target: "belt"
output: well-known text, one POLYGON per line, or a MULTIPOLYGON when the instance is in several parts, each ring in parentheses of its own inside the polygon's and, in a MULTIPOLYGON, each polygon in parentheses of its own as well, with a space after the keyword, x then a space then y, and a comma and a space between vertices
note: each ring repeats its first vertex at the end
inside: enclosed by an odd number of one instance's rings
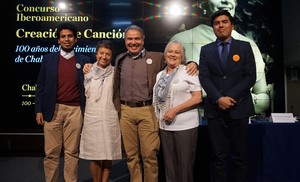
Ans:
POLYGON ((149 101, 139 101, 135 102, 127 101, 121 101, 121 104, 126 105, 130 107, 137 107, 150 106, 152 104, 152 100, 147 100, 149 101))

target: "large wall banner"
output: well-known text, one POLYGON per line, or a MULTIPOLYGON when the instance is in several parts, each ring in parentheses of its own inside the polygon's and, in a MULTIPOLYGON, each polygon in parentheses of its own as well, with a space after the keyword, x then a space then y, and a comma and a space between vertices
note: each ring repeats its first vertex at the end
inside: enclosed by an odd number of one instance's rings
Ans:
MULTIPOLYGON (((60 48, 56 36, 56 26, 63 21, 72 22, 79 28, 78 41, 74 51, 83 53, 95 60, 95 46, 98 41, 104 39, 112 40, 118 53, 126 51, 124 43, 124 30, 128 25, 137 24, 146 31, 145 46, 147 50, 163 52, 168 41, 175 39, 184 43, 188 60, 199 63, 199 56, 202 46, 216 40, 210 24, 210 15, 218 9, 227 9, 235 18, 235 29, 233 33, 233 38, 249 41, 254 52, 257 69, 257 79, 252 91, 253 100, 257 115, 268 115, 272 112, 284 112, 284 86, 281 1, 277 0, 203 0, 196 1, 190 0, 155 0, 149 1, 127 0, 92 0, 88 1, 78 0, 29 0, 8 1, 2 26, 2 46, 6 47, 2 53, 3 70, 8 72, 2 78, 9 82, 3 89, 5 93, 3 97, 10 102, 3 101, 4 112, 1 116, 11 119, 1 121, 0 132, 13 132, 42 131, 42 127, 36 124, 34 111, 36 83, 43 56, 48 53, 59 51, 60 48)), ((203 114, 202 106, 199 113, 203 114)))

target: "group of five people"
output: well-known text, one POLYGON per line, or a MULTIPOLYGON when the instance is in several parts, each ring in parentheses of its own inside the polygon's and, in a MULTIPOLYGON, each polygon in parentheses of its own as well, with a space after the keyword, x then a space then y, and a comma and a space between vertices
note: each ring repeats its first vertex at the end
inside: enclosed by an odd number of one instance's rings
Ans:
POLYGON ((63 23, 57 30, 57 38, 62 50, 44 57, 37 82, 36 103, 36 120, 39 125, 44 125, 45 149, 44 169, 46 181, 58 181, 59 175, 59 163, 62 149, 64 156, 64 178, 66 182, 77 181, 78 163, 79 158, 90 160, 90 169, 93 181, 108 181, 113 160, 122 159, 121 138, 124 146, 131 182, 154 182, 159 180, 158 153, 162 148, 166 181, 175 181, 188 182, 193 181, 194 163, 196 156, 199 120, 199 103, 203 102, 202 93, 203 88, 206 93, 204 112, 208 122, 208 128, 212 152, 212 169, 210 174, 212 181, 227 182, 227 157, 230 149, 232 158, 232 181, 247 181, 247 168, 246 151, 248 118, 255 113, 251 95, 251 89, 255 83, 256 77, 256 68, 254 56, 249 42, 236 40, 230 35, 234 28, 233 18, 227 10, 221 10, 214 13, 211 18, 211 24, 217 39, 201 48, 199 66, 194 62, 186 62, 184 43, 173 39, 166 45, 164 53, 147 51, 144 46, 145 35, 143 29, 136 25, 132 25, 125 29, 125 44, 127 51, 116 56, 114 68, 111 64, 115 53, 111 40, 100 41, 96 48, 96 62, 92 64, 88 57, 74 52, 73 48, 77 40, 77 29, 71 23, 63 23), (223 50, 227 51, 226 65, 222 63, 220 55, 223 50))

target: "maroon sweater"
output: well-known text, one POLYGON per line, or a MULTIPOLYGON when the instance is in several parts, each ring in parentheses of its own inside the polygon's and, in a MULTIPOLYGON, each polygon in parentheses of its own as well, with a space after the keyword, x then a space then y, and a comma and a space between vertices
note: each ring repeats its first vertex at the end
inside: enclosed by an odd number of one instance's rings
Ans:
POLYGON ((78 88, 76 72, 77 72, 75 56, 67 60, 62 56, 60 56, 60 58, 58 68, 58 72, 57 99, 57 103, 62 104, 74 106, 79 106, 80 104, 80 99, 79 88, 78 88))

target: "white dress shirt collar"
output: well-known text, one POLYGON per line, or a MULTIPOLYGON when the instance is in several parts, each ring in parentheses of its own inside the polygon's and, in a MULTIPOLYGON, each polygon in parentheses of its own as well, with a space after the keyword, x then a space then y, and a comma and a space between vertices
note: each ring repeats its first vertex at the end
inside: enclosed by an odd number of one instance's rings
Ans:
POLYGON ((75 53, 73 49, 71 52, 67 52, 61 49, 60 51, 60 55, 64 57, 65 59, 69 59, 75 55, 75 53))

